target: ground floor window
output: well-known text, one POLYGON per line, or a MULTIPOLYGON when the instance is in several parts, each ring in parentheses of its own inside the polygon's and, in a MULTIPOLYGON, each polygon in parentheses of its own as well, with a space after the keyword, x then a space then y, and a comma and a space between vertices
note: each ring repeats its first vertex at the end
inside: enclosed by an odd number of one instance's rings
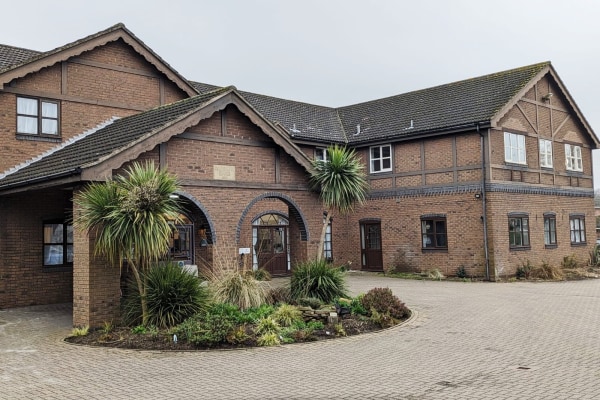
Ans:
POLYGON ((553 214, 544 214, 544 244, 547 246, 556 246, 557 242, 556 235, 556 216, 553 214))
POLYGON ((527 215, 509 215, 509 241, 511 249, 521 249, 530 247, 529 232, 529 219, 527 215))
POLYGON ((332 244, 332 221, 330 220, 328 225, 326 229, 324 241, 323 246, 323 256, 325 260, 329 261, 333 261, 332 244))
POLYGON ((423 249, 447 249, 448 245, 447 240, 446 216, 421 216, 422 244, 423 249))
POLYGON ((73 226, 62 221, 46 221, 43 225, 43 266, 59 266, 72 265, 73 261, 73 226))
POLYGON ((571 244, 586 244, 585 225, 585 216, 581 215, 570 215, 570 236, 571 244))

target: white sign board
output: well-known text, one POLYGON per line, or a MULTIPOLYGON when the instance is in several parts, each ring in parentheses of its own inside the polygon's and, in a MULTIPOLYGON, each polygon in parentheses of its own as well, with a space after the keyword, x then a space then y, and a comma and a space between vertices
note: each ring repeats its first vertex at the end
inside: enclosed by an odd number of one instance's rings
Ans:
POLYGON ((250 248, 239 248, 239 254, 250 254, 250 248))

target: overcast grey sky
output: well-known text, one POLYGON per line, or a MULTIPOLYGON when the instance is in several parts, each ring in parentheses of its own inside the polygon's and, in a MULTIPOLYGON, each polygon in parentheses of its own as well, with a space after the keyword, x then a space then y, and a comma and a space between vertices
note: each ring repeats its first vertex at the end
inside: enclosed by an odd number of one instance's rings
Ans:
MULTIPOLYGON (((238 89, 327 106, 341 106, 429 87, 544 61, 551 61, 593 129, 600 135, 600 109, 596 93, 600 91, 600 1, 592 0, 424 0, 416 1, 298 0, 294 1, 208 0, 131 1, 30 0, 12 2, 0 25, 0 43, 42 51, 49 50, 121 22, 187 79, 219 85, 235 85, 238 89)), ((596 187, 600 189, 600 150, 595 152, 596 187)))

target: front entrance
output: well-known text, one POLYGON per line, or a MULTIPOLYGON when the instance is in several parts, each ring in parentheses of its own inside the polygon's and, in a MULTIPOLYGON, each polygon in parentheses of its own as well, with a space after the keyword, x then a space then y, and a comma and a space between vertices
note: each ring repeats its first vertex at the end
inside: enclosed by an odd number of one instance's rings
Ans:
POLYGON ((381 239, 381 225, 379 221, 375 222, 360 222, 361 246, 361 262, 363 270, 374 271, 383 271, 383 265, 381 239))
POLYGON ((253 246, 254 252, 253 256, 254 262, 253 269, 263 268, 272 275, 283 275, 289 272, 288 220, 284 217, 276 214, 266 214, 256 219, 253 223, 253 246))

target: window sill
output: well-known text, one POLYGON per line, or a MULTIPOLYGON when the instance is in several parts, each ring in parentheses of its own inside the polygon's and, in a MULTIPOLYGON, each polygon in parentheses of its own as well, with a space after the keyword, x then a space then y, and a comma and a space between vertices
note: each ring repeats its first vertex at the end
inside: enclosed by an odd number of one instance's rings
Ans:
POLYGON ((520 163, 516 162, 508 161, 505 160, 505 165, 509 167, 512 167, 520 169, 526 169, 528 168, 528 164, 526 163, 520 163))
POLYGON ((572 247, 582 247, 587 246, 587 242, 583 242, 573 243, 572 241, 571 246, 572 247))
POLYGON ((56 265, 54 266, 43 266, 43 272, 47 273, 60 272, 72 272, 73 270, 73 266, 71 265, 56 265))
POLYGON ((446 253, 448 252, 448 248, 422 248, 422 253, 446 253))
POLYGON ((376 171, 372 171, 371 170, 370 175, 379 175, 392 174, 393 172, 393 170, 391 169, 389 170, 376 171))
POLYGON ((50 142, 55 143, 61 143, 63 139, 59 136, 45 136, 30 134, 23 134, 17 133, 16 135, 16 139, 18 140, 35 141, 50 142))
POLYGON ((521 247, 510 247, 509 250, 512 251, 527 251, 531 250, 531 247, 529 246, 525 246, 521 247))
POLYGON ((546 247, 544 248, 549 249, 554 249, 558 248, 558 245, 556 244, 549 244, 544 246, 546 247))

